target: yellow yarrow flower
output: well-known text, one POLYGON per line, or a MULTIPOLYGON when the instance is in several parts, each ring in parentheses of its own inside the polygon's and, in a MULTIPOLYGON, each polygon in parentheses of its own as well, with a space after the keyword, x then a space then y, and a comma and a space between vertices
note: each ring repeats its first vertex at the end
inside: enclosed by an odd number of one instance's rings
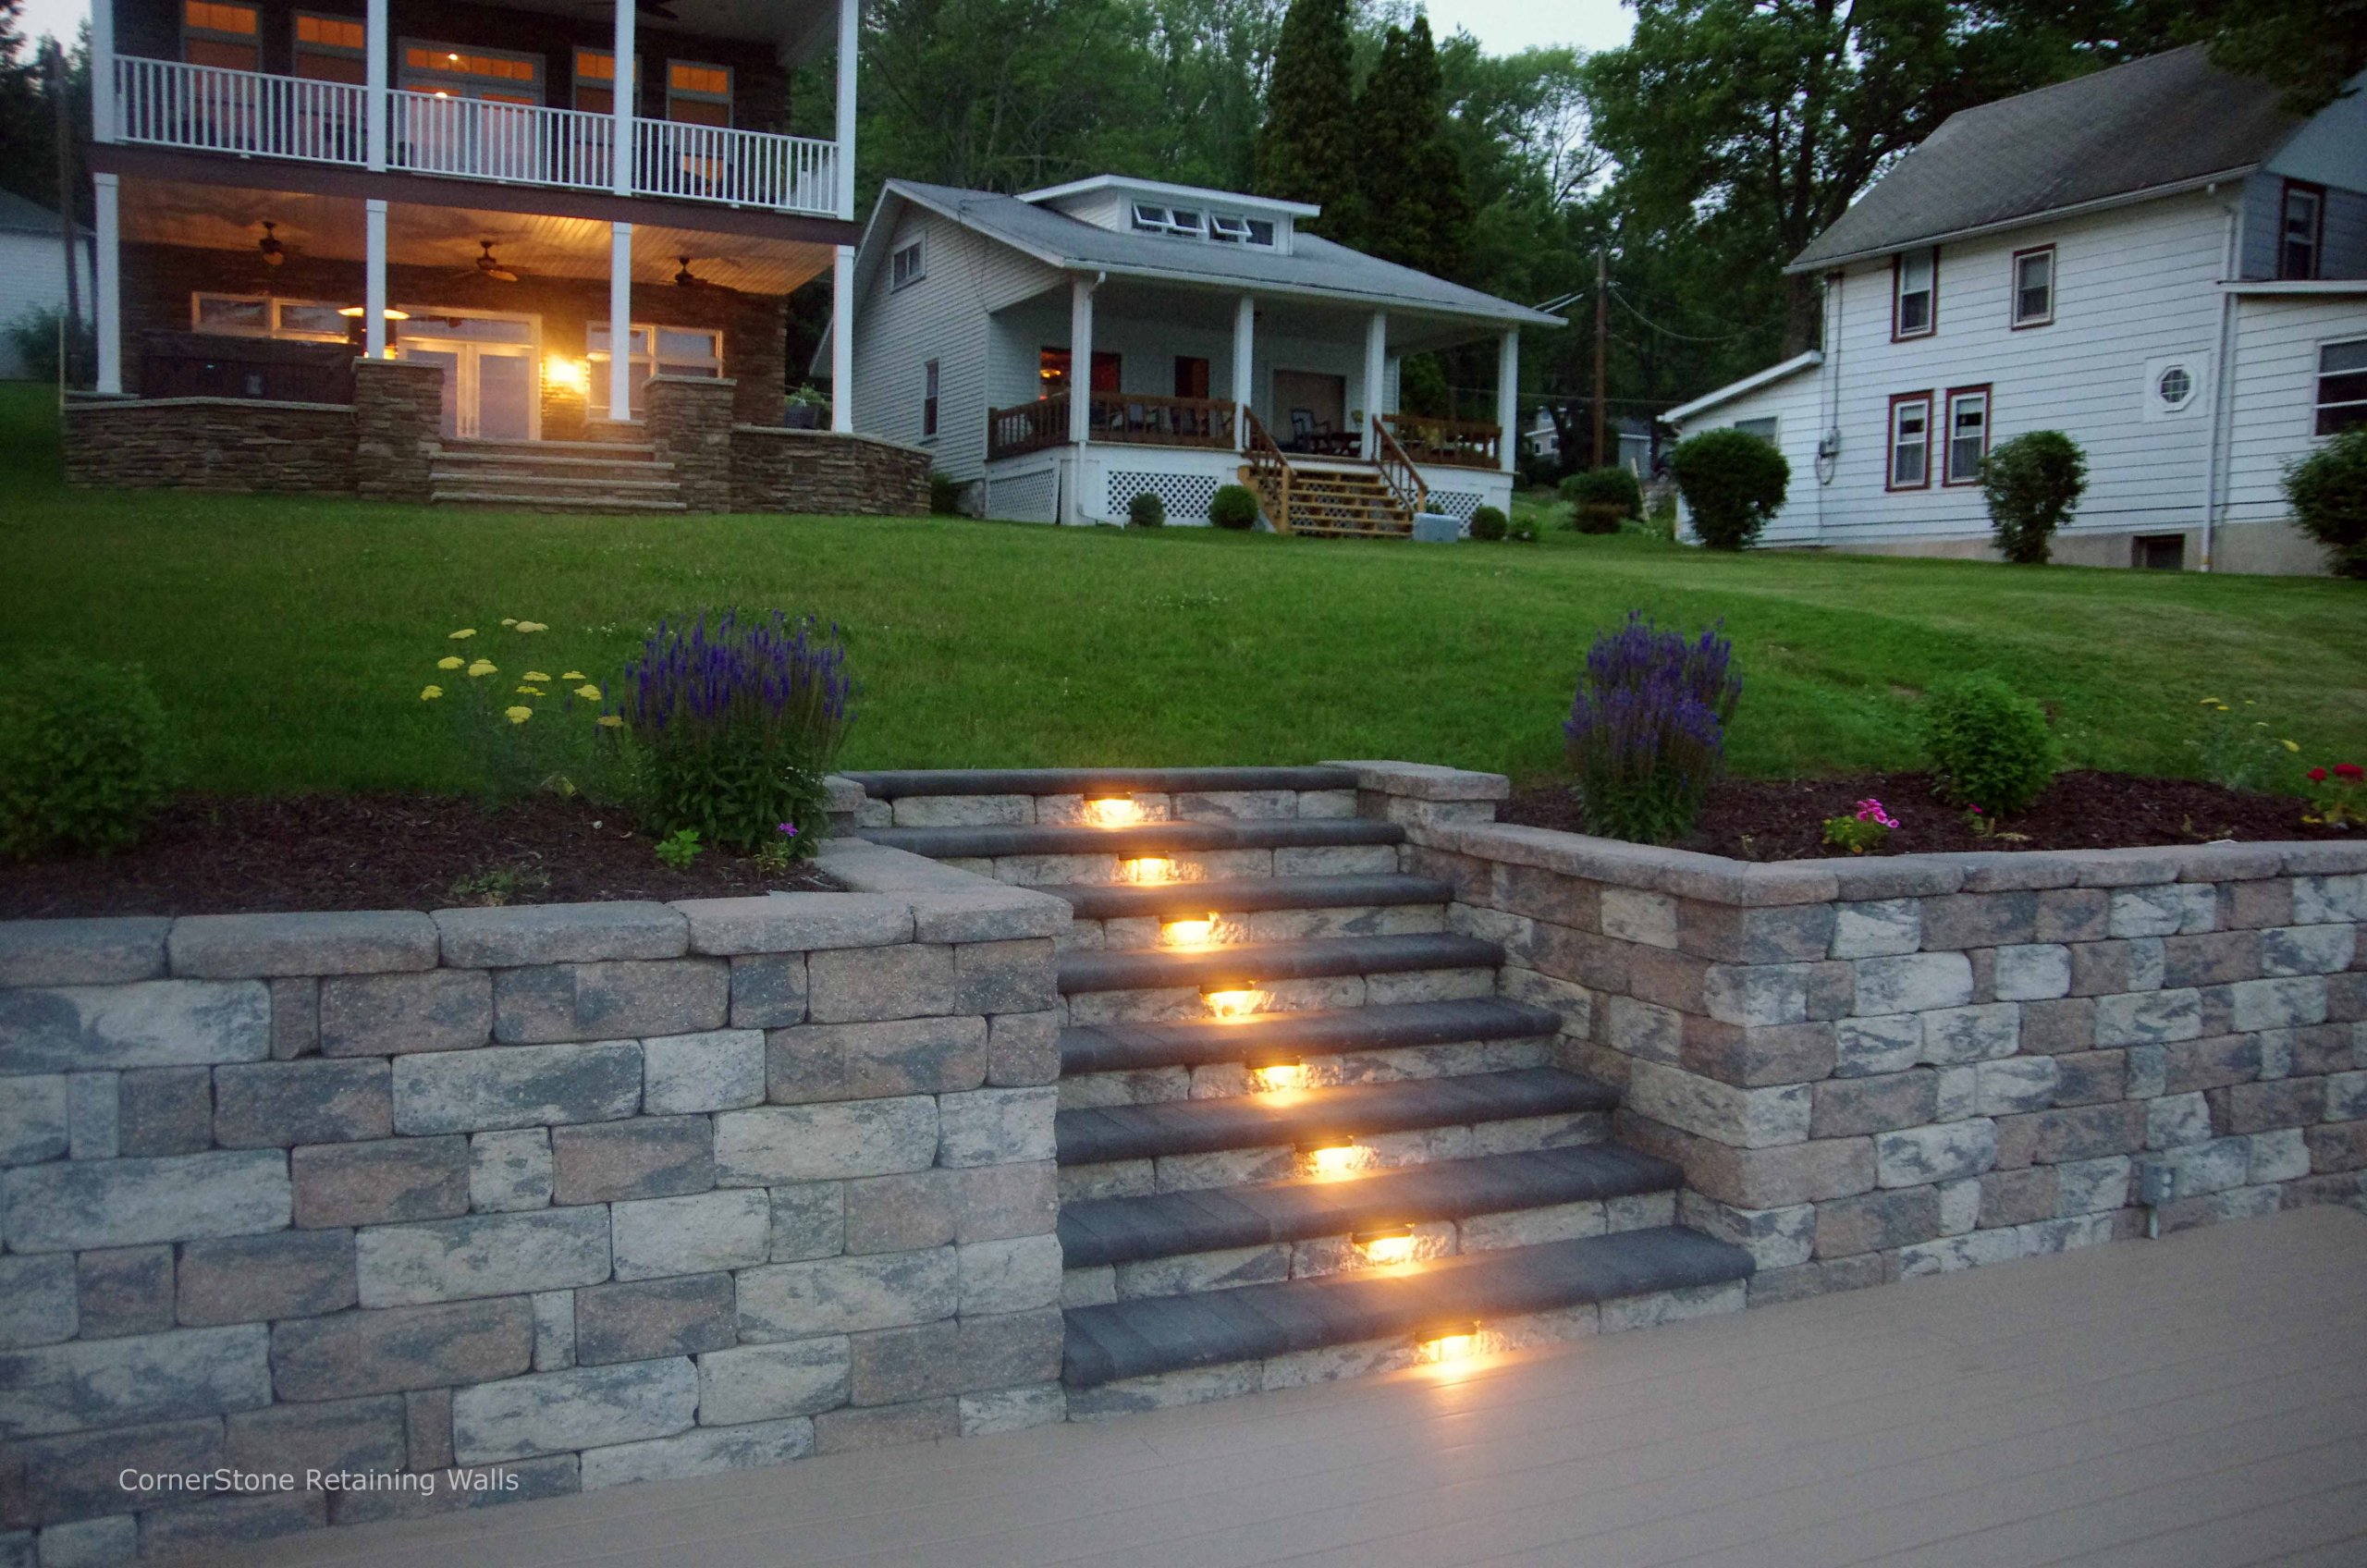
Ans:
POLYGON ((530 682, 547 682, 552 679, 547 673, 534 670, 530 670, 522 674, 521 679, 530 682))
POLYGON ((436 668, 447 670, 462 668, 466 661, 458 655, 447 655, 437 661, 436 668))
POLYGON ((497 667, 489 660, 480 658, 467 666, 466 673, 472 678, 482 678, 497 672, 497 667))
POLYGON ((422 702, 437 700, 444 694, 441 686, 430 684, 423 687, 420 694, 422 702))
POLYGON ((620 717, 614 715, 604 715, 597 721, 598 725, 603 728, 615 729, 622 727, 623 721, 620 717))
POLYGON ((2288 739, 2280 741, 2281 745, 2290 753, 2298 753, 2300 749, 2297 742, 2288 739))
POLYGON ((533 717, 533 708, 523 705, 514 705, 504 709, 504 717, 514 725, 524 723, 533 717))
POLYGON ((574 694, 587 701, 596 702, 600 700, 602 695, 599 686, 587 682, 574 689, 574 694))
POLYGON ((448 634, 448 640, 465 640, 476 636, 476 631, 472 628, 463 628, 448 634))
POLYGON ((517 618, 502 618, 501 624, 506 627, 514 627, 518 624, 517 618))
POLYGON ((580 670, 570 670, 562 673, 559 679, 566 681, 583 681, 588 680, 587 676, 580 670))
POLYGON ((521 620, 515 623, 514 631, 523 633, 531 633, 547 631, 549 627, 545 623, 527 620, 521 620))
POLYGON ((2221 699, 2210 696, 2205 696, 2200 700, 2200 705, 2216 705, 2220 704, 2221 699))
POLYGON ((546 694, 544 688, 527 684, 522 684, 514 689, 518 694, 540 697, 546 694))

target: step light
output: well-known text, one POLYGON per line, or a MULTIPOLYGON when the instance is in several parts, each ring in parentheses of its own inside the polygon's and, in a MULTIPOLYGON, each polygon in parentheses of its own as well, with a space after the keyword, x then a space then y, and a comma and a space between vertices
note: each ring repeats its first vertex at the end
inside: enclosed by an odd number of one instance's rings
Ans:
POLYGON ((1204 916, 1188 916, 1163 922, 1161 928, 1162 938, 1166 945, 1176 948, 1203 948, 1214 945, 1219 914, 1211 911, 1204 916))
POLYGON ((1380 1267, 1413 1262, 1416 1251, 1415 1231, 1411 1222, 1352 1232, 1349 1240, 1367 1263, 1380 1267))
POLYGON ((1342 1135, 1303 1142, 1296 1145, 1297 1151, 1317 1177, 1338 1177, 1351 1174, 1371 1163, 1374 1158, 1373 1151, 1356 1143, 1352 1135, 1342 1135))
POLYGON ((1107 827, 1122 827, 1134 826, 1144 820, 1144 813, 1138 802, 1130 795, 1100 795, 1084 797, 1083 815, 1088 824, 1107 827))
POLYGON ((1251 979, 1226 979, 1207 984, 1200 987, 1209 1017, 1220 1020, 1233 1020, 1249 1017, 1256 1012, 1264 997, 1251 979))
POLYGON ((1425 1333, 1417 1341, 1417 1351, 1424 1362, 1431 1364, 1447 1364, 1465 1359, 1478 1353, 1480 1348, 1480 1325, 1474 1320, 1441 1327, 1425 1333))
POLYGON ((1295 1090, 1306 1085, 1306 1063, 1295 1058, 1276 1058, 1251 1061, 1247 1066, 1255 1088, 1266 1091, 1295 1090))
POLYGON ((1173 863, 1170 858, 1161 856, 1145 856, 1133 858, 1122 863, 1122 872, 1126 880, 1134 884, 1146 886, 1161 885, 1176 880, 1173 863))

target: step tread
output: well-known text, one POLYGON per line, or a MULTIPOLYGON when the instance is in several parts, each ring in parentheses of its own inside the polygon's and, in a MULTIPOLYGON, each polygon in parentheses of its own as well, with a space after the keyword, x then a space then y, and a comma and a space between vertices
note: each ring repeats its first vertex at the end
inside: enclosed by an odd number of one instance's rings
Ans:
POLYGON ((934 858, 990 858, 1013 855, 1116 854, 1122 856, 1230 849, 1336 847, 1398 844, 1405 837, 1401 824, 1363 818, 1274 818, 1217 823, 1183 821, 1155 822, 1122 827, 1019 825, 938 827, 868 827, 858 835, 870 841, 934 858))
POLYGON ((1657 1227, 1601 1236, 1463 1256, 1402 1273, 1346 1275, 1217 1290, 1190 1295, 1141 1298, 1067 1310, 1063 1381, 1074 1387, 1443 1329, 1465 1321, 1605 1302, 1650 1292, 1723 1283, 1749 1277, 1753 1264, 1742 1249, 1677 1227, 1657 1227))
POLYGON ((1343 790, 1356 789, 1357 776, 1354 769, 1313 766, 1203 766, 1088 768, 881 770, 845 773, 875 800, 890 800, 913 796, 1213 792, 1268 790, 1343 790))
POLYGON ((613 475, 667 478, 674 472, 674 464, 652 459, 527 456, 521 454, 478 454, 448 452, 438 453, 431 461, 437 469, 453 472, 574 480, 595 480, 613 475))
POLYGON ((1112 919, 1208 913, 1323 909, 1452 902, 1453 886, 1438 879, 1398 874, 1349 875, 1225 878, 1142 886, 1080 884, 1036 887, 1033 889, 1068 900, 1078 918, 1112 919))
POLYGON ((1481 998, 1274 1013, 1240 1020, 1107 1024, 1067 1028, 1060 1035, 1062 1075, 1243 1061, 1254 1055, 1331 1055, 1433 1045, 1550 1036, 1562 1029, 1561 1016, 1547 1010, 1502 998, 1481 998))
POLYGON ((507 454, 527 455, 610 454, 628 459, 635 455, 654 457, 656 448, 653 443, 635 443, 554 440, 519 440, 474 437, 447 437, 438 442, 441 452, 476 455, 507 454))
POLYGON ((454 472, 439 464, 431 471, 431 484, 465 486, 473 489, 516 489, 559 494, 579 494, 586 496, 662 494, 668 496, 679 495, 680 484, 668 475, 588 479, 583 476, 479 472, 454 472))
POLYGON ((1530 1069, 1270 1094, 1059 1110, 1055 1117, 1058 1162, 1069 1166, 1278 1145, 1330 1136, 1362 1135, 1616 1109, 1620 1096, 1616 1087, 1557 1068, 1530 1069))
POLYGON ((507 507, 554 508, 570 510, 593 510, 668 513, 687 511, 687 505, 678 500, 640 499, 605 496, 569 496, 542 494, 521 494, 473 489, 461 491, 434 490, 429 496, 430 504, 448 505, 460 504, 507 507))
POLYGON ((1066 1203, 1059 1219, 1059 1231, 1067 1268, 1076 1268, 1296 1241, 1380 1225, 1450 1219, 1670 1190, 1682 1182, 1682 1170, 1668 1161, 1615 1145, 1595 1145, 1441 1161, 1379 1172, 1354 1181, 1285 1182, 1066 1203))
POLYGON ((1192 986, 1234 978, 1264 982, 1354 974, 1470 968, 1495 969, 1505 961, 1502 948, 1492 941, 1453 933, 1418 933, 1404 935, 1308 938, 1190 950, 1147 949, 1085 950, 1062 953, 1058 962, 1058 984, 1062 994, 1192 986))

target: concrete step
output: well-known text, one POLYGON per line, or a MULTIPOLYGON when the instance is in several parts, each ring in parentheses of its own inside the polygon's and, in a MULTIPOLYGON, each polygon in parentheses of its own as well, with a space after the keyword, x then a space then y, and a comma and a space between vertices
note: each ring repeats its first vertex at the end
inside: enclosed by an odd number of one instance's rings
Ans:
POLYGON ((1333 1056, 1461 1043, 1517 1040, 1552 1035, 1561 1026, 1561 1018, 1551 1011, 1495 998, 1266 1014, 1238 1021, 1199 1021, 1071 1027, 1060 1038, 1062 1077, 1174 1068, 1192 1069, 1239 1066, 1256 1060, 1290 1058, 1307 1062, 1333 1056))
MULTIPOLYGON (((1695 1292, 1703 1305, 1741 1306, 1741 1292, 1717 1290, 1748 1278, 1753 1267, 1743 1250, 1674 1226, 1479 1253, 1398 1270, 1371 1271, 1069 1309, 1063 1379, 1073 1391, 1201 1368, 1257 1363, 1338 1348, 1399 1340, 1407 1353, 1443 1335, 1476 1332, 1485 1344, 1492 1320, 1526 1318, 1672 1292, 1695 1292)), ((1137 1387, 1110 1400, 1072 1404, 1072 1415, 1094 1415, 1169 1402, 1158 1390, 1137 1387)), ((1211 1392, 1239 1391, 1216 1382, 1211 1392)))
POLYGON ((1270 912, 1392 905, 1443 904, 1453 900, 1453 888, 1441 880, 1399 874, 1369 876, 1290 876, 1215 879, 1202 882, 1147 885, 1052 885, 1035 888, 1068 900, 1080 920, 1109 921, 1185 917, 1217 913, 1227 917, 1270 912))
POLYGON ((679 486, 669 473, 653 473, 645 469, 627 475, 594 477, 575 475, 550 475, 529 472, 489 468, 454 470, 439 460, 431 472, 431 482, 436 488, 541 494, 570 498, 609 496, 679 500, 679 486))
POLYGON ((671 463, 633 460, 616 461, 578 459, 491 457, 446 453, 432 459, 432 472, 439 477, 510 481, 530 479, 587 486, 612 484, 674 484, 674 467, 671 463))
POLYGON ((653 443, 544 440, 538 441, 460 437, 442 440, 438 446, 442 453, 469 456, 581 457, 653 459, 656 451, 653 443))
POLYGON ((1021 824, 944 827, 862 827, 859 836, 1012 884, 1026 886, 1197 881, 1229 877, 1394 874, 1404 832, 1396 823, 1355 817, 1245 819, 1229 822, 1161 821, 1113 827, 1021 824))
POLYGON ((517 510, 564 513, 674 514, 688 510, 681 500, 585 495, 570 496, 484 485, 460 489, 435 489, 429 496, 430 504, 517 510))
POLYGON ((1458 934, 1437 932, 1409 935, 1330 937, 1196 950, 1164 949, 1068 951, 1061 956, 1057 971, 1070 1024, 1184 1022, 1216 1017, 1210 988, 1240 993, 1233 1016, 1493 996, 1502 954, 1497 944, 1458 934))

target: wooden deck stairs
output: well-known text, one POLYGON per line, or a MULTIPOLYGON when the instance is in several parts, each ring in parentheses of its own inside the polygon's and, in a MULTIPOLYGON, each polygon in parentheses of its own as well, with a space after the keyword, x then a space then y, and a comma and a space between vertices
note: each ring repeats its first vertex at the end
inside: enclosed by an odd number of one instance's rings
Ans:
POLYGON ((1261 509, 1276 533, 1321 537, 1410 538, 1416 514, 1428 508, 1427 485, 1392 432, 1378 418, 1372 423, 1377 455, 1370 459, 1333 458, 1310 459, 1284 453, 1257 418, 1244 410, 1249 423, 1240 481, 1257 496, 1261 509))

